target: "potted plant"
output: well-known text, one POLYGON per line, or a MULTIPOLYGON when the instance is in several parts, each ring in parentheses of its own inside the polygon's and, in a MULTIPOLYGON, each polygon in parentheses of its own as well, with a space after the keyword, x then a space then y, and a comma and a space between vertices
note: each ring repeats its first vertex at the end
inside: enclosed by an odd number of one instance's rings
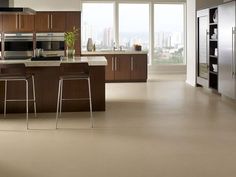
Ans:
POLYGON ((75 42, 77 39, 78 33, 78 29, 75 27, 73 27, 73 30, 69 32, 66 32, 65 35, 65 43, 67 47, 66 53, 68 58, 74 58, 75 52, 75 42))

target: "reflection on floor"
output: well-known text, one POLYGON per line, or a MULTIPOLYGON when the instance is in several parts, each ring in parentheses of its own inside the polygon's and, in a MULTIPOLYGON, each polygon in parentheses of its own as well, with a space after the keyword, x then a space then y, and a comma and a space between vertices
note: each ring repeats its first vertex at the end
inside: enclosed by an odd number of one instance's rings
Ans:
POLYGON ((202 88, 193 88, 185 83, 185 76, 163 75, 161 76, 150 76, 148 83, 139 83, 107 84, 107 112, 94 112, 95 126, 93 130, 89 129, 89 113, 63 113, 59 123, 60 130, 55 130, 55 113, 45 114, 39 114, 37 118, 30 118, 30 131, 25 131, 25 114, 15 115, 8 114, 6 119, 0 116, 0 177, 7 177, 132 177, 233 177, 236 173, 235 165, 236 161, 236 103, 202 88))

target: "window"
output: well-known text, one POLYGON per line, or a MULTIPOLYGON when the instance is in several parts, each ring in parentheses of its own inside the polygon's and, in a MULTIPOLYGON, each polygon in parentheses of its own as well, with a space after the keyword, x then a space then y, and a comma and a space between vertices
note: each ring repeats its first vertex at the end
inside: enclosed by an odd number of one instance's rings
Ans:
POLYGON ((114 4, 112 3, 83 3, 82 6, 82 50, 86 50, 88 38, 92 38, 93 42, 98 50, 109 49, 113 48, 114 36, 113 20, 114 14, 114 4))
POLYGON ((131 49, 135 43, 141 45, 144 50, 148 50, 149 48, 149 4, 131 4, 123 3, 119 4, 119 45, 126 49, 131 49))
POLYGON ((96 50, 112 50, 114 46, 118 47, 120 46, 124 49, 128 50, 132 49, 134 44, 138 44, 142 46, 142 50, 149 51, 148 55, 150 58, 149 62, 155 70, 158 65, 180 65, 185 64, 185 12, 185 7, 184 3, 166 4, 162 3, 154 3, 150 0, 148 1, 132 2, 131 0, 118 2, 114 0, 99 2, 96 0, 88 2, 84 0, 82 4, 82 51, 86 51, 88 38, 91 38, 96 45, 96 50))
POLYGON ((154 7, 154 39, 153 64, 184 64, 184 5, 182 4, 155 4, 154 7))

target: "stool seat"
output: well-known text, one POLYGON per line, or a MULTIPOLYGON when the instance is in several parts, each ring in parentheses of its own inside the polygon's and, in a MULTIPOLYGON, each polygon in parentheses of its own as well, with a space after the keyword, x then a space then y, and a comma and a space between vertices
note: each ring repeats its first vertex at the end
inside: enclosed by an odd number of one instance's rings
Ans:
POLYGON ((1 75, 0 76, 0 80, 23 80, 27 79, 27 80, 31 79, 32 75, 31 74, 23 75, 25 76, 20 75, 8 74, 3 74, 1 75))

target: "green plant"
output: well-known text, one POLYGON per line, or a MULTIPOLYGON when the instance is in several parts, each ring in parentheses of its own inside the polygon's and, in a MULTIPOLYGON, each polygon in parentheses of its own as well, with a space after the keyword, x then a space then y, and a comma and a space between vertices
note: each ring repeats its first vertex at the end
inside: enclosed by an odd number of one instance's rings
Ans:
POLYGON ((78 29, 75 27, 73 27, 73 31, 67 32, 66 31, 64 38, 65 36, 65 42, 69 50, 70 49, 74 49, 74 45, 75 45, 76 38, 78 35, 78 29))

